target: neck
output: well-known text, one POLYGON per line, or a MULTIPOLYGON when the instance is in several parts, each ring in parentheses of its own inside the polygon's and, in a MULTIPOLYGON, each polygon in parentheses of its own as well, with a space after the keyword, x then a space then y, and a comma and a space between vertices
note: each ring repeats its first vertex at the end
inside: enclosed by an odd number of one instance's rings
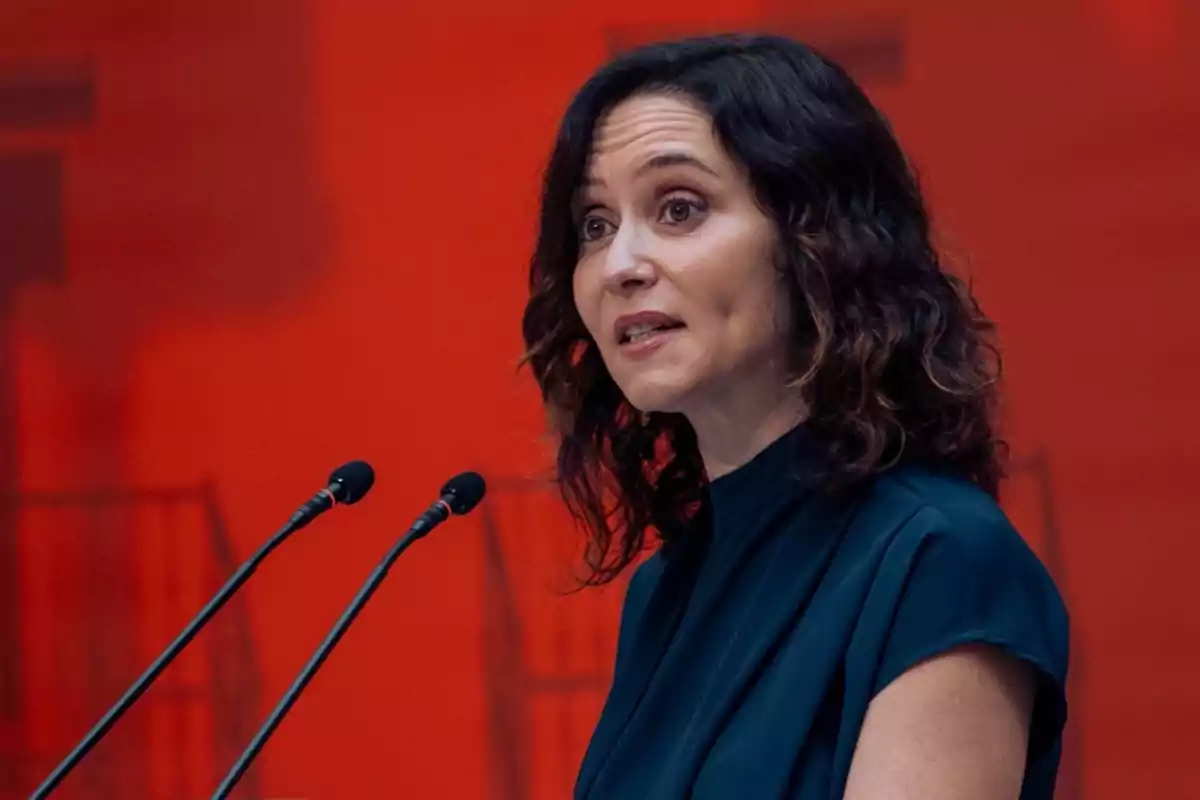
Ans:
POLYGON ((707 404, 686 414, 696 434, 699 451, 709 479, 714 480, 739 468, 802 422, 806 415, 804 405, 794 393, 781 391, 770 395, 754 397, 741 396, 729 398, 727 402, 707 404))

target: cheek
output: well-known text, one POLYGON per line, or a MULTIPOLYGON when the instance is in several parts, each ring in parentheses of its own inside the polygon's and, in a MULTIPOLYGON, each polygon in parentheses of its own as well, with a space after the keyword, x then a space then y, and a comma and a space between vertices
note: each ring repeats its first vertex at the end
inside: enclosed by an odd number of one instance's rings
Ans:
POLYGON ((599 294, 598 287, 594 280, 589 280, 589 274, 585 269, 577 268, 572 276, 572 292, 574 305, 579 316, 590 334, 595 338, 595 332, 599 322, 599 294))
POLYGON ((773 266, 768 262, 760 261, 757 252, 749 255, 743 251, 732 253, 724 264, 713 264, 695 272, 694 295, 702 299, 706 317, 713 322, 735 325, 740 328, 750 325, 757 327, 770 321, 778 305, 777 284, 773 266), (730 262, 742 264, 732 269, 727 266, 730 262))
POLYGON ((736 351, 761 351, 765 349, 775 350, 785 345, 789 327, 785 288, 779 283, 773 264, 765 259, 756 263, 752 269, 739 270, 737 274, 726 275, 724 280, 710 284, 708 309, 710 322, 714 325, 713 333, 722 337, 726 346, 736 351))
POLYGON ((772 275, 770 279, 764 281, 757 299, 754 305, 757 310, 753 314, 756 342, 773 350, 785 347, 790 330, 790 315, 786 298, 786 288, 772 275))

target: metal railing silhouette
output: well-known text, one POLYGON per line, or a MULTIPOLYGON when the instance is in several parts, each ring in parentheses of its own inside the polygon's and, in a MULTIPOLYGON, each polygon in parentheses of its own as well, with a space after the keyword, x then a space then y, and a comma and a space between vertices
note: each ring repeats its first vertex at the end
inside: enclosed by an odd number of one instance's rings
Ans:
MULTIPOLYGON (((511 477, 490 479, 489 499, 479 508, 484 570, 482 580, 484 674, 487 702, 490 796, 494 800, 532 800, 570 796, 576 769, 607 691, 625 582, 573 594, 556 592, 548 579, 569 562, 573 523, 561 508, 554 485, 547 479, 511 477)), ((1046 452, 1039 450, 1010 462, 1011 497, 1004 496, 1006 509, 1015 504, 1020 512, 1018 526, 1056 579, 1069 604, 1070 596, 1051 468, 1046 452)), ((1062 800, 1079 800, 1083 797, 1080 752, 1082 661, 1075 632, 1069 690, 1071 707, 1056 797, 1062 800)))
MULTIPOLYGON (((25 797, 237 567, 214 483, 209 480, 194 486, 22 492, 3 497, 21 543, 21 623, 38 628, 21 632, 24 645, 15 652, 0 653, 0 668, 17 675, 17 685, 25 687, 17 716, 0 740, 1 798, 25 797), (123 605, 109 606, 102 599, 123 594, 123 605), (46 734, 45 719, 56 720, 52 734, 46 734)), ((121 797, 176 798, 206 796, 252 735, 258 723, 262 679, 247 609, 241 596, 235 596, 68 779, 63 788, 90 798, 121 797)), ((240 787, 238 797, 260 797, 258 777, 252 771, 240 787)))

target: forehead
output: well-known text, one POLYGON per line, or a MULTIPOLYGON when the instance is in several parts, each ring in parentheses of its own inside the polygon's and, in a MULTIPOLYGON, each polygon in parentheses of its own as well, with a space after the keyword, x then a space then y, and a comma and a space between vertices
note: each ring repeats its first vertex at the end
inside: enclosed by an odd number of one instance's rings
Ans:
POLYGON ((691 100, 678 94, 655 93, 635 95, 617 104, 597 122, 589 162, 589 173, 606 172, 632 166, 667 150, 688 152, 708 161, 723 160, 723 152, 715 137, 710 116, 691 100))

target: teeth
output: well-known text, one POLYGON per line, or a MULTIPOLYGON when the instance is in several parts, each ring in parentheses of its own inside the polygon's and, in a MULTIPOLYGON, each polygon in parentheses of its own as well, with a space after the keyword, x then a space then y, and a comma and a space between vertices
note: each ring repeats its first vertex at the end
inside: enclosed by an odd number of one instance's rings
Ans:
POLYGON ((624 335, 625 340, 629 342, 635 342, 645 338, 657 332, 669 329, 674 326, 668 325, 644 324, 639 324, 627 328, 624 335))

